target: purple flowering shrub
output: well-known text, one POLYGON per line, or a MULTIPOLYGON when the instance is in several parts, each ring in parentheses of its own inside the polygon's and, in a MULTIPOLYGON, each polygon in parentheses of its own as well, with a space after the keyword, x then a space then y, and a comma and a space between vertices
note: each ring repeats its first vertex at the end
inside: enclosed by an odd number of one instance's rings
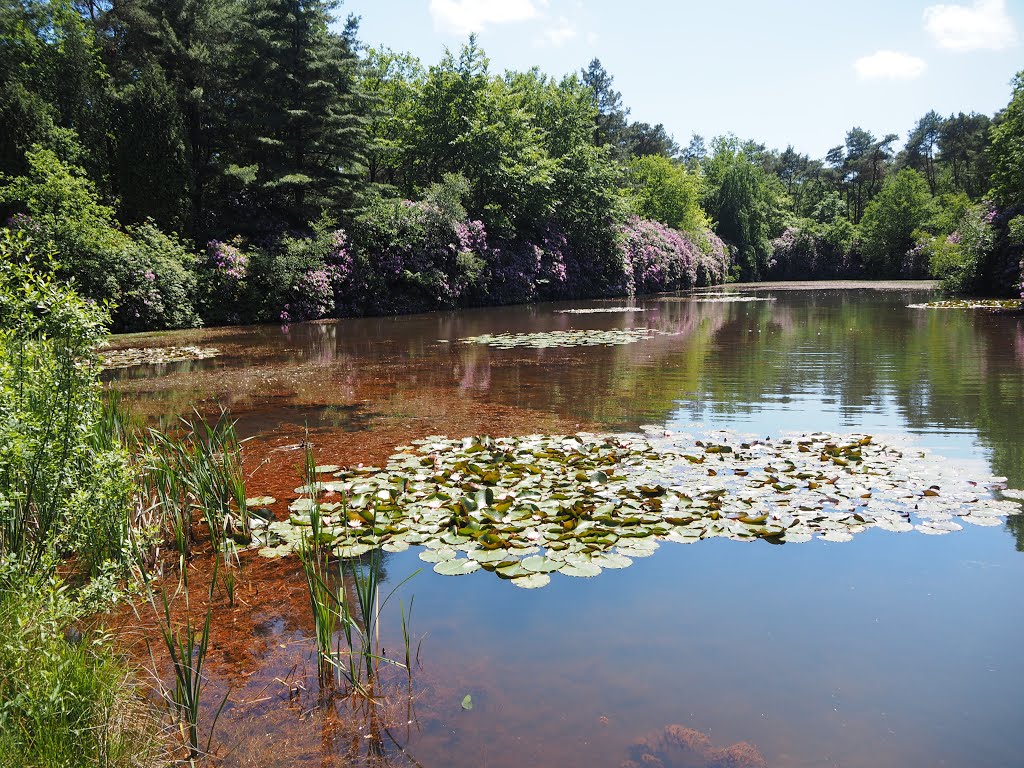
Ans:
POLYGON ((621 292, 631 295, 685 289, 723 282, 728 271, 729 258, 726 246, 718 237, 709 232, 694 236, 678 231, 656 221, 631 216, 622 228, 621 241, 621 281, 618 287, 621 292))
POLYGON ((451 307, 466 303, 477 293, 490 253, 486 230, 481 222, 468 220, 460 201, 467 191, 465 179, 448 176, 443 183, 432 186, 423 201, 379 199, 357 220, 353 236, 359 247, 354 266, 353 299, 362 304, 361 311, 389 313, 427 310, 440 307, 451 307))
POLYGON ((193 304, 197 288, 196 272, 197 258, 184 243, 160 231, 151 222, 128 229, 127 233, 131 239, 120 258, 111 264, 119 289, 114 301, 112 317, 116 328, 123 331, 135 331, 195 327, 202 324, 193 304))
POLYGON ((243 244, 239 237, 229 242, 212 239, 207 244, 205 259, 200 269, 203 289, 203 317, 215 324, 237 324, 248 314, 245 310, 246 279, 248 276, 250 255, 243 250, 243 244))

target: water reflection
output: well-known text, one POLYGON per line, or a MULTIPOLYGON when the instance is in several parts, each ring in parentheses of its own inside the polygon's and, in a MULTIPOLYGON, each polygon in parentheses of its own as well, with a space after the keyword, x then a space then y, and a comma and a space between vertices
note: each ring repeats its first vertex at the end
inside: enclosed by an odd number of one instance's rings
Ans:
MULTIPOLYGON (((994 768, 1018 764, 1024 744, 1017 722, 1024 657, 1005 650, 1024 632, 1018 589, 1024 569, 1024 519, 1008 523, 1014 542, 999 528, 966 530, 942 538, 869 531, 849 545, 820 542, 790 547, 715 541, 669 547, 623 571, 584 581, 564 579, 537 593, 516 590, 496 579, 452 579, 425 572, 409 585, 416 594, 416 631, 426 634, 415 730, 406 744, 419 763, 430 766, 609 766, 663 759, 656 750, 630 751, 653 729, 674 722, 703 733, 717 750, 748 742, 773 766, 841 765, 868 768, 938 765, 994 768), (468 692, 477 706, 470 713, 458 706, 468 692)), ((109 372, 110 385, 127 393, 152 417, 229 407, 244 433, 276 444, 300 441, 307 425, 325 440, 323 462, 375 461, 411 436, 487 431, 505 434, 574 429, 629 430, 648 423, 685 431, 693 421, 767 435, 790 429, 916 433, 920 442, 954 459, 984 463, 1016 487, 1024 485, 1024 317, 905 308, 928 299, 926 291, 759 286, 762 303, 696 303, 677 296, 641 300, 635 313, 559 314, 570 305, 542 305, 248 329, 221 329, 125 340, 124 344, 211 344, 223 350, 218 359, 109 372), (458 340, 482 334, 649 327, 669 333, 624 346, 499 350, 458 340)), ((234 737, 231 765, 271 765, 268 755, 320 765, 346 764, 342 746, 311 729, 308 700, 289 709, 286 692, 274 679, 294 666, 310 675, 309 622, 296 613, 303 600, 294 565, 283 565, 253 598, 254 624, 265 628, 223 673, 243 679, 245 696, 273 700, 225 712, 225 737, 234 737)), ((421 565, 413 550, 388 561, 395 582, 421 565)), ((297 483, 289 478, 264 490, 283 499, 297 483)))

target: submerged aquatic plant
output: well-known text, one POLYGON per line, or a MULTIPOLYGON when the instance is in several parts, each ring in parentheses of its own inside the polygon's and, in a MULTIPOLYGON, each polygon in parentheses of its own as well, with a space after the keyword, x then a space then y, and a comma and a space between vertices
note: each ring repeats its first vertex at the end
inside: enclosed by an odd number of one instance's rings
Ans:
POLYGON ((207 359, 218 356, 220 352, 219 348, 212 347, 188 346, 125 348, 109 350, 100 352, 100 360, 103 367, 110 369, 207 359))

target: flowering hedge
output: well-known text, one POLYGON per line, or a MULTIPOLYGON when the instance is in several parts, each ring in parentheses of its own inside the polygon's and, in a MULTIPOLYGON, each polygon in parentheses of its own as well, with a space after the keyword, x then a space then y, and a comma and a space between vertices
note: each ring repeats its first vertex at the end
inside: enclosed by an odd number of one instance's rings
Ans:
POLYGON ((710 231, 695 238, 655 221, 631 216, 622 228, 622 275, 621 292, 629 295, 683 289, 723 282, 727 273, 729 260, 724 243, 710 231))

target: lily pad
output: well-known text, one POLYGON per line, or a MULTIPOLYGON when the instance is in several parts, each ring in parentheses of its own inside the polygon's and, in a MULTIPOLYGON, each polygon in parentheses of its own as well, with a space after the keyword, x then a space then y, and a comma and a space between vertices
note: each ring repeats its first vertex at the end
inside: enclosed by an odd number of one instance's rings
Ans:
POLYGON ((442 561, 435 564, 433 570, 437 573, 442 575, 451 576, 465 575, 473 572, 481 568, 480 563, 473 560, 462 558, 442 561))
POLYGON ((577 562, 573 563, 568 563, 562 566, 558 571, 564 575, 574 577, 593 577, 598 575, 602 572, 602 568, 598 565, 591 562, 577 562))
POLYGON ((550 583, 550 576, 545 573, 530 573, 530 574, 513 578, 510 582, 515 586, 526 589, 533 589, 543 587, 550 583))

